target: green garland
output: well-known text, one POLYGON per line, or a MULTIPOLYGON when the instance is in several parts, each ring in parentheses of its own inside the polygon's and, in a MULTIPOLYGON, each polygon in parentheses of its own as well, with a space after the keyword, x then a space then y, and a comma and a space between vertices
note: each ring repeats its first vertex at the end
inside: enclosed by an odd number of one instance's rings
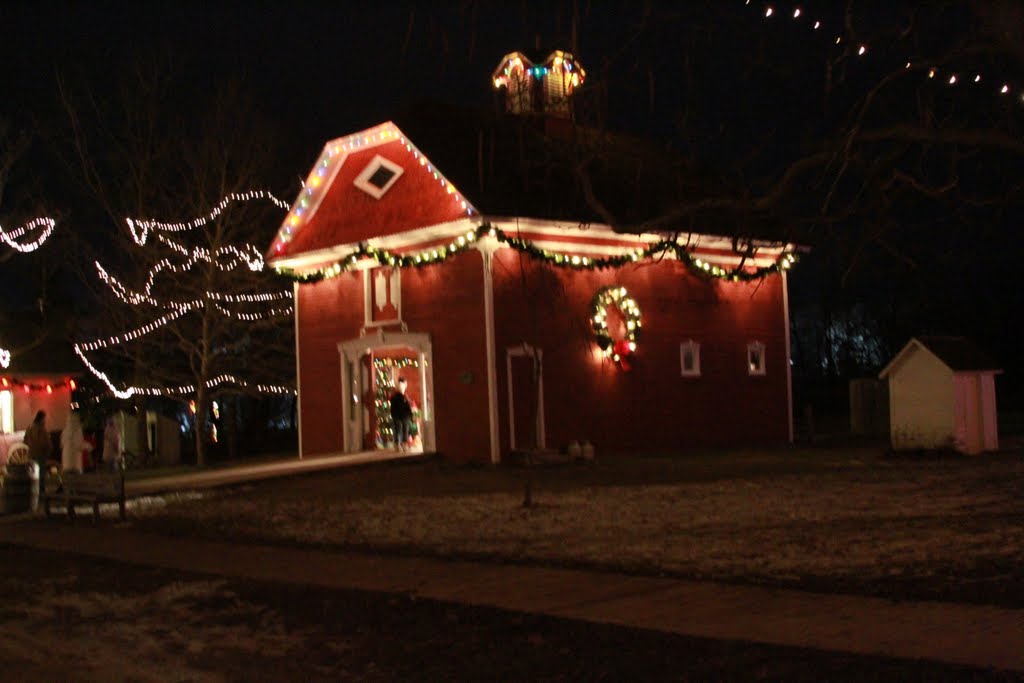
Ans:
POLYGON ((530 241, 519 237, 510 237, 504 231, 485 222, 477 228, 457 237, 448 244, 411 254, 399 254, 360 243, 354 251, 333 265, 308 273, 299 273, 291 269, 277 268, 277 273, 300 283, 310 283, 336 276, 349 270, 365 257, 375 260, 382 266, 418 268, 437 264, 472 247, 476 242, 485 237, 494 238, 500 243, 534 259, 562 267, 591 270, 616 269, 631 263, 655 258, 667 253, 672 254, 692 271, 702 276, 744 282, 757 280, 789 268, 795 261, 795 254, 784 252, 774 264, 749 271, 737 267, 730 270, 693 257, 687 247, 671 240, 662 240, 628 254, 606 257, 593 257, 563 254, 540 248, 530 241))

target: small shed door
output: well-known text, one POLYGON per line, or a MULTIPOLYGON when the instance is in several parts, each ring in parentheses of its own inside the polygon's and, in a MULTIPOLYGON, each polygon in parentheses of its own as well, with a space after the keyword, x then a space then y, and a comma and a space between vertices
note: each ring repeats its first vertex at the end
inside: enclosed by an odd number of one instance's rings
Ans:
POLYGON ((509 415, 510 449, 545 448, 542 351, 531 346, 525 344, 506 349, 509 415))
POLYGON ((964 373, 956 375, 956 408, 955 412, 957 420, 956 429, 957 440, 961 442, 964 452, 970 454, 978 454, 984 450, 984 419, 981 413, 983 406, 980 377, 975 373, 964 373))

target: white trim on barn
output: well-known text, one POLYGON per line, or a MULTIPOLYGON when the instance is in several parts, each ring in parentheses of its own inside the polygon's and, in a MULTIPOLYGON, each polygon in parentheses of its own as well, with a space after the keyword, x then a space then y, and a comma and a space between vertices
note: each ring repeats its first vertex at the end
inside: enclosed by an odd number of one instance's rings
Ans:
POLYGON ((373 158, 353 181, 354 186, 365 192, 376 199, 380 199, 394 185, 404 172, 403 168, 392 161, 377 154, 373 158), (381 186, 373 182, 373 177, 382 169, 391 173, 381 186))
POLYGON ((791 340, 789 296, 788 285, 788 270, 781 270, 785 333, 785 356, 787 391, 788 436, 790 444, 794 442, 794 419, 791 340))
POLYGON ((299 281, 293 282, 293 297, 294 305, 293 309, 295 332, 295 361, 296 383, 296 404, 295 408, 298 422, 297 426, 298 436, 298 458, 303 459, 302 412, 301 400, 302 395, 301 386, 300 342, 299 297, 299 281))
POLYGON ((492 251, 481 250, 484 285, 485 331, 487 362, 487 375, 489 408, 488 412, 490 447, 490 458, 492 465, 500 462, 500 452, 497 395, 495 332, 493 282, 492 265, 492 251))

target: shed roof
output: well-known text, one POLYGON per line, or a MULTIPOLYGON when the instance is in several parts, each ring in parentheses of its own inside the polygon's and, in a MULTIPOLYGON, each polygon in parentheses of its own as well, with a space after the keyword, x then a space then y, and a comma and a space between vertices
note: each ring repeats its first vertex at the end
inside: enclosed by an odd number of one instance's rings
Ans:
POLYGON ((922 349, 930 353, 954 372, 1002 372, 1000 366, 968 338, 961 336, 920 336, 911 339, 907 344, 879 374, 879 378, 884 378, 891 374, 911 352, 922 349))

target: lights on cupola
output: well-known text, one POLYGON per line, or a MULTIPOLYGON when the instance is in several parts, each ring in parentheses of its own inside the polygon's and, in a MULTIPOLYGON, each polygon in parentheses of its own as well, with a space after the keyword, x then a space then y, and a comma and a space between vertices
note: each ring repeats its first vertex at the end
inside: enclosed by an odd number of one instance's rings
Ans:
POLYGON ((491 76, 495 89, 506 89, 505 106, 509 112, 518 114, 537 113, 566 117, 571 115, 570 99, 576 89, 583 85, 586 75, 585 70, 571 53, 557 50, 549 54, 543 63, 535 64, 519 51, 504 56, 491 76))

